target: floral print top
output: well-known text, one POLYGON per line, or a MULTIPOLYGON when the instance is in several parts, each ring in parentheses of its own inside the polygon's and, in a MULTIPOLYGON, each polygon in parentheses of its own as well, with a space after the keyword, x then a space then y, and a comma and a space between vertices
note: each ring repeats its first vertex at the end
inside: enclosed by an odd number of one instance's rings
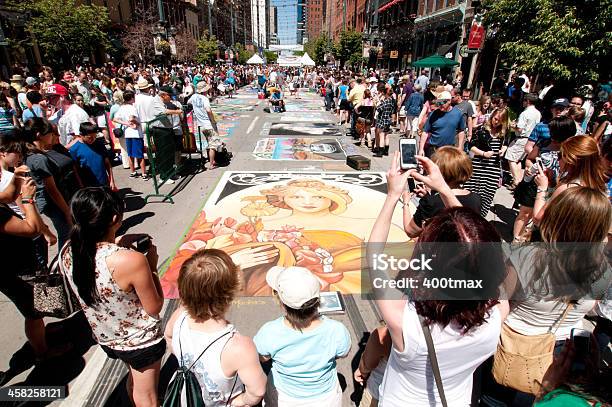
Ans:
POLYGON ((161 327, 161 320, 148 315, 141 304, 135 291, 126 292, 119 287, 113 278, 112 271, 107 268, 106 258, 120 250, 128 250, 111 243, 98 244, 95 262, 96 266, 96 287, 101 300, 92 307, 87 306, 80 297, 73 279, 71 246, 67 244, 62 260, 67 279, 82 307, 84 314, 90 325, 97 342, 114 350, 127 351, 149 347, 159 342, 163 339, 161 327))

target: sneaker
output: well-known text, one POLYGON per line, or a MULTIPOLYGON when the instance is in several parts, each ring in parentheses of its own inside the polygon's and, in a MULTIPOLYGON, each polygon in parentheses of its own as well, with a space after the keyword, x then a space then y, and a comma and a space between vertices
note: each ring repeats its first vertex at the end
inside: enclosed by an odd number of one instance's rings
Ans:
POLYGON ((135 178, 140 177, 140 174, 136 171, 131 173, 130 173, 129 177, 131 178, 135 178))
POLYGON ((144 181, 148 181, 151 177, 148 175, 146 174, 142 176, 142 180, 144 181))

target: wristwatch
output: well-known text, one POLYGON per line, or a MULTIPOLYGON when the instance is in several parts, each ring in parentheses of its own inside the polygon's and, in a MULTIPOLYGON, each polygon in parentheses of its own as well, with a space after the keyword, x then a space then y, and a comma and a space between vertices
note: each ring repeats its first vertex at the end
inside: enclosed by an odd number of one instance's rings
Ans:
POLYGON ((548 190, 544 189, 537 188, 537 193, 546 193, 547 191, 548 190))

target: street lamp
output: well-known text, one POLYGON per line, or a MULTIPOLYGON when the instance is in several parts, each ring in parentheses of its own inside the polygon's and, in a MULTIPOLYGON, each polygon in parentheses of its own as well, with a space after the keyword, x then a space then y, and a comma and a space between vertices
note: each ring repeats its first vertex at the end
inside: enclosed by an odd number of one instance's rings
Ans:
POLYGON ((155 26, 151 28, 151 32, 154 37, 154 41, 155 55, 160 55, 162 60, 163 65, 165 61, 164 57, 170 54, 170 57, 176 53, 176 46, 173 47, 174 37, 178 31, 175 27, 171 26, 169 22, 160 20, 155 26))

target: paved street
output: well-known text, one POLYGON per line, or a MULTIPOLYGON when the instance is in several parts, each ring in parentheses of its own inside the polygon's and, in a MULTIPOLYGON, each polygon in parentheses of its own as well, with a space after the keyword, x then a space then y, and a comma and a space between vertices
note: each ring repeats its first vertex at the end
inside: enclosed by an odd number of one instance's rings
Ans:
MULTIPOLYGON (((129 179, 127 170, 115 166, 117 184, 125 196, 127 208, 124 218, 123 231, 130 233, 149 233, 158 248, 161 270, 170 262, 182 238, 217 185, 225 171, 302 172, 343 172, 352 171, 343 160, 312 161, 255 159, 253 151, 259 141, 275 131, 274 123, 306 123, 297 120, 316 120, 333 126, 337 121, 336 117, 324 111, 322 98, 313 93, 302 94, 300 99, 287 98, 287 113, 264 113, 265 101, 257 100, 254 92, 247 88, 240 91, 237 98, 220 100, 212 108, 221 117, 222 133, 230 151, 235 155, 229 167, 205 171, 186 177, 173 185, 165 185, 162 190, 169 191, 173 188, 180 190, 173 195, 175 203, 150 202, 145 204, 143 197, 152 191, 151 181, 129 179)), ((54 405, 79 406, 121 405, 125 400, 122 381, 126 372, 121 362, 108 360, 97 344, 88 348, 87 338, 79 338, 83 346, 77 345, 69 357, 54 360, 33 369, 25 350, 18 351, 26 342, 23 332, 21 318, 11 302, 3 297, 0 304, 0 318, 3 322, 0 346, 5 351, 0 354, 0 370, 7 370, 10 364, 16 374, 9 383, 54 384, 70 383, 69 397, 63 402, 54 405), (58 368, 61 363, 63 373, 58 378, 58 368)), ((359 361, 359 349, 365 344, 363 335, 379 325, 380 317, 373 303, 357 295, 344 295, 346 313, 332 316, 349 327, 353 344, 350 357, 339 361, 338 366, 346 406, 358 397, 352 379, 352 373, 359 361)), ((230 312, 230 318, 242 334, 253 336, 262 324, 280 315, 281 309, 270 296, 237 298, 230 312)), ((511 206, 510 195, 502 188, 495 197, 497 215, 488 214, 505 236, 509 236, 504 228, 512 214, 507 208, 511 206)), ((78 336, 84 323, 73 319, 67 323, 57 324, 59 331, 50 334, 50 340, 78 336)), ((337 139, 347 155, 360 153, 371 158, 371 153, 364 148, 355 146, 351 138, 341 135, 337 139)), ((382 172, 388 169, 390 158, 373 158, 371 172, 382 172)), ((176 306, 176 300, 168 300, 165 306, 165 316, 169 315, 176 306)), ((391 145, 391 153, 397 148, 397 135, 393 135, 391 145)))

